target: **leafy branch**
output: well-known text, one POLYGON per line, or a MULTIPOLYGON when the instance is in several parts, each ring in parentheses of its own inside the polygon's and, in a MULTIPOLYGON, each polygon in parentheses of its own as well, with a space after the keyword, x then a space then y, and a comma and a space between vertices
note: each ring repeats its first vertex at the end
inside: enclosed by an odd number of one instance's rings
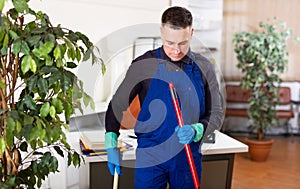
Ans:
POLYGON ((69 130, 69 126, 65 123, 77 108, 82 112, 81 99, 85 106, 95 107, 93 100, 83 89, 83 84, 72 71, 82 62, 89 60, 102 65, 102 74, 105 70, 105 66, 99 55, 99 50, 84 34, 59 26, 53 26, 47 14, 40 11, 36 12, 28 6, 28 0, 12 0, 13 8, 2 14, 5 0, 0 0, 0 62, 0 147, 0 188, 31 188, 40 187, 42 183, 49 173, 58 171, 58 161, 51 149, 53 149, 63 158, 67 152, 68 165, 79 166, 81 159, 79 154, 71 148, 66 139, 65 132, 69 130))

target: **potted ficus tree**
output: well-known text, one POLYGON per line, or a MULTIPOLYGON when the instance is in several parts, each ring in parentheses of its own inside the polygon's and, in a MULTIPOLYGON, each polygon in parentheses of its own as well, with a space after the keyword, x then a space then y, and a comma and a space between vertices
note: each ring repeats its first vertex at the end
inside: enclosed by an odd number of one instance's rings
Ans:
POLYGON ((91 58, 92 62, 101 61, 95 54, 93 43, 83 34, 72 30, 52 25, 48 16, 40 11, 36 12, 28 6, 29 0, 12 0, 13 7, 6 12, 3 13, 5 0, 0 0, 0 9, 1 13, 0 22, 0 117, 0 188, 32 188, 41 187, 42 181, 51 173, 58 172, 58 165, 57 154, 68 159, 68 165, 80 166, 81 156, 71 148, 66 139, 65 133, 70 127, 65 123, 74 112, 74 108, 81 108, 82 99, 86 106, 94 106, 92 98, 84 92, 82 83, 71 70, 81 62, 91 58))
POLYGON ((284 72, 287 68, 288 62, 287 57, 288 55, 286 43, 287 39, 291 36, 291 29, 287 28, 285 24, 281 23, 275 19, 265 23, 261 22, 259 24, 259 30, 256 32, 249 32, 249 31, 237 33, 234 36, 233 40, 235 53, 236 53, 238 62, 237 66, 243 74, 240 85, 244 88, 251 91, 251 96, 249 100, 249 104, 248 115, 251 120, 253 125, 257 130, 257 135, 254 140, 247 139, 247 143, 249 146, 249 152, 252 159, 258 161, 265 161, 268 155, 273 141, 274 140, 265 138, 265 131, 272 126, 278 124, 278 119, 276 113, 276 107, 278 104, 278 98, 279 88, 281 83, 280 74, 284 72), (253 149, 252 143, 258 143, 264 146, 258 149, 259 153, 253 149), (261 157, 254 157, 254 154, 261 154, 262 149, 267 149, 266 153, 261 157))

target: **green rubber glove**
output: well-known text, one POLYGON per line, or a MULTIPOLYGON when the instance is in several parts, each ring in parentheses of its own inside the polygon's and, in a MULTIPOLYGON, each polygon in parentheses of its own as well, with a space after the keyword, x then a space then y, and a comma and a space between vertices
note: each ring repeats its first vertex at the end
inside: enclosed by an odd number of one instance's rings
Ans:
POLYGON ((196 142, 200 141, 203 136, 204 132, 204 127, 202 123, 194 123, 196 124, 191 124, 192 128, 193 127, 196 132, 195 136, 193 140, 195 142, 196 142))

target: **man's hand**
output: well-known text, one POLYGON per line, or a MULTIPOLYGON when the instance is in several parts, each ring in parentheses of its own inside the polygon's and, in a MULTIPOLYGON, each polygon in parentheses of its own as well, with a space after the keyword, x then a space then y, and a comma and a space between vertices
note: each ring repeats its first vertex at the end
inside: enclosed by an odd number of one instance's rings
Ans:
POLYGON ((120 152, 118 148, 117 147, 117 136, 115 133, 111 132, 107 132, 105 135, 105 148, 107 152, 108 160, 108 167, 111 174, 112 175, 114 175, 115 170, 115 168, 118 175, 122 174, 121 169, 121 165, 122 157, 120 152))
POLYGON ((110 149, 105 149, 107 150, 108 158, 108 167, 111 174, 112 175, 114 175, 115 169, 116 169, 117 174, 120 175, 122 174, 121 169, 121 156, 118 148, 108 148, 110 149))
POLYGON ((200 141, 203 136, 204 130, 203 124, 201 123, 194 123, 196 124, 186 125, 185 125, 181 127, 177 126, 175 129, 175 132, 177 132, 177 135, 181 144, 189 144, 193 141, 196 142, 200 141))
POLYGON ((185 125, 181 127, 177 126, 175 129, 175 132, 177 132, 177 135, 179 139, 179 142, 182 144, 190 144, 193 140, 195 135, 195 131, 193 127, 190 125, 185 125))

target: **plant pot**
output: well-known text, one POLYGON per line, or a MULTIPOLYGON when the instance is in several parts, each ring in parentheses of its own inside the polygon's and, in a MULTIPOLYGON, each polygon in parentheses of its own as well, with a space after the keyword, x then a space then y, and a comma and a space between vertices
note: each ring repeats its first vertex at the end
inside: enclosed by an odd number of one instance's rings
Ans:
POLYGON ((261 140, 246 138, 245 141, 249 148, 249 153, 251 160, 255 161, 260 162, 266 161, 269 155, 269 153, 271 149, 272 145, 274 141, 273 139, 261 140))

